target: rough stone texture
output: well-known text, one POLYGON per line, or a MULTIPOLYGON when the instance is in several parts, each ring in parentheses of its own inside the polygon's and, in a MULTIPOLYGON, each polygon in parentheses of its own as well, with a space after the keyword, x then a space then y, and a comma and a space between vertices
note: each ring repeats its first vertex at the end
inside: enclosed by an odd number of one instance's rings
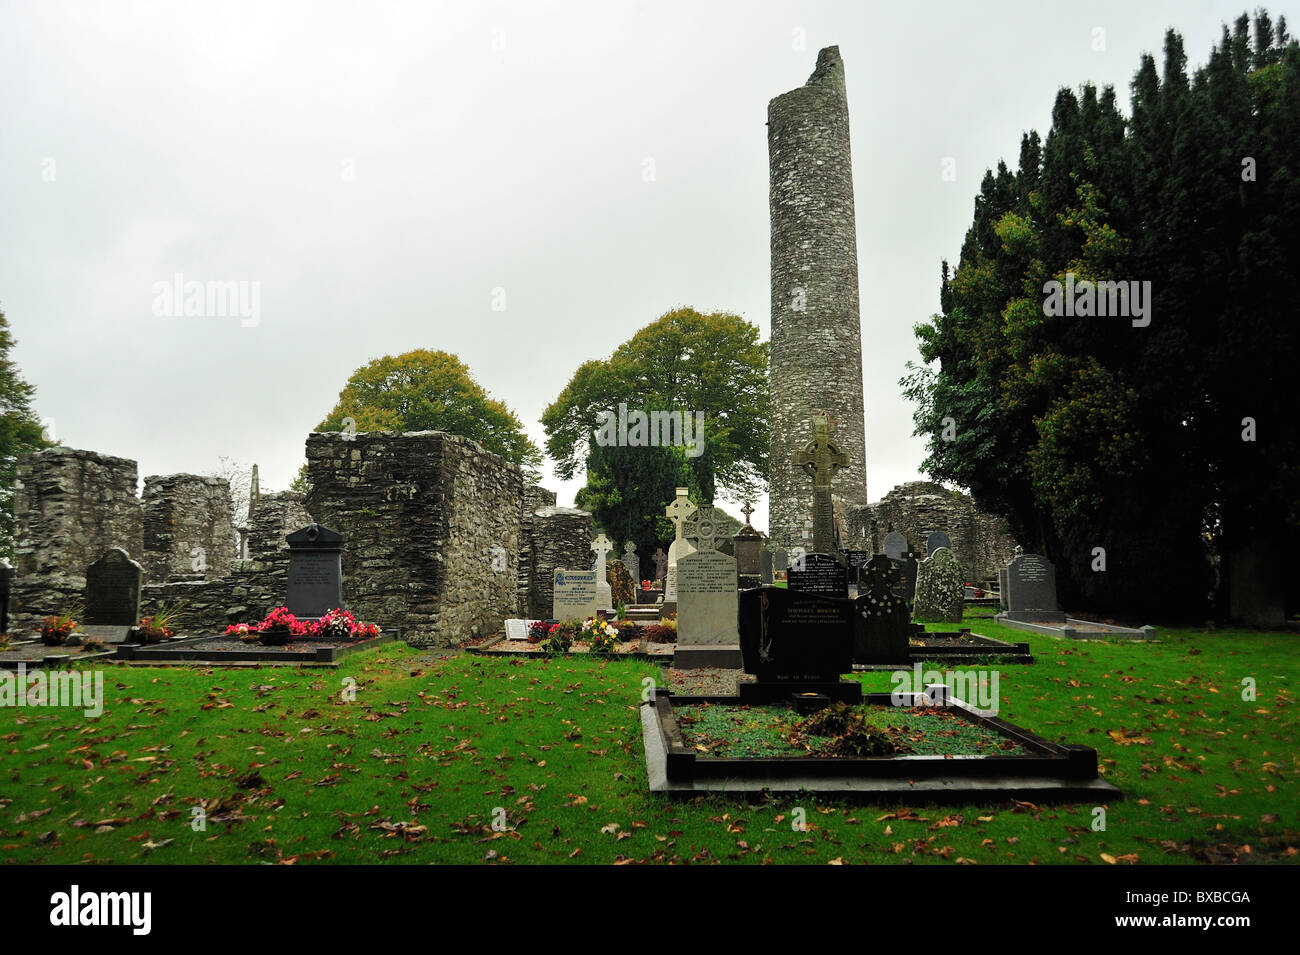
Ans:
MULTIPOLYGON (((27 637, 35 635, 39 630, 41 620, 46 616, 57 614, 74 609, 84 602, 85 578, 79 575, 42 574, 16 578, 13 582, 10 605, 10 631, 16 635, 27 637)), ((81 617, 75 617, 78 623, 83 622, 81 617)))
POLYGON ((532 580, 532 557, 534 526, 537 511, 543 508, 556 506, 556 493, 537 485, 530 485, 523 488, 521 503, 519 550, 517 566, 518 578, 517 583, 518 605, 522 612, 528 612, 532 580))
POLYGON ((950 549, 941 546, 929 557, 919 564, 917 576, 915 597, 912 616, 920 622, 943 622, 960 623, 962 619, 965 587, 964 572, 950 549))
POLYGON ((142 501, 143 513, 143 565, 149 578, 158 582, 183 578, 218 578, 227 574, 236 555, 229 482, 223 478, 184 474, 145 477, 142 501))
POLYGON ((795 456, 813 432, 813 414, 825 408, 832 420, 831 438, 849 455, 849 466, 838 471, 833 487, 836 514, 867 505, 861 335, 849 123, 843 66, 836 46, 820 51, 815 69, 806 85, 773 99, 768 106, 771 238, 771 332, 769 374, 771 397, 770 494, 769 533, 773 540, 796 542, 812 512, 812 481, 795 463, 795 456))
POLYGON ((14 505, 16 523, 15 552, 18 577, 52 574, 80 574, 111 547, 120 547, 136 560, 143 558, 143 517, 140 499, 136 496, 137 466, 135 461, 77 449, 57 447, 20 456, 17 465, 14 505))
POLYGON ((539 509, 534 515, 530 594, 525 615, 536 619, 550 619, 553 607, 554 572, 558 569, 586 569, 591 561, 590 543, 593 538, 593 521, 590 512, 576 509, 551 506, 539 509))
POLYGON ((970 576, 969 582, 979 584, 991 578, 1016 555, 1016 544, 1006 531, 1005 521, 978 510, 969 496, 930 482, 910 482, 897 487, 875 504, 848 512, 849 535, 871 539, 872 521, 876 525, 877 551, 882 545, 887 531, 891 528, 907 537, 913 550, 924 554, 926 537, 934 531, 944 531, 951 537, 953 554, 970 576))
POLYGON ((343 556, 344 592, 349 608, 382 625, 400 625, 405 641, 420 646, 449 646, 469 637, 500 630, 505 618, 517 614, 520 513, 524 484, 520 469, 468 439, 442 432, 312 433, 307 440, 308 475, 312 487, 306 505, 317 521, 346 535, 349 542, 343 556))
POLYGON ((287 561, 288 552, 287 535, 311 523, 313 519, 305 505, 305 498, 301 493, 285 492, 259 494, 254 512, 250 520, 248 543, 248 559, 253 562, 287 561))

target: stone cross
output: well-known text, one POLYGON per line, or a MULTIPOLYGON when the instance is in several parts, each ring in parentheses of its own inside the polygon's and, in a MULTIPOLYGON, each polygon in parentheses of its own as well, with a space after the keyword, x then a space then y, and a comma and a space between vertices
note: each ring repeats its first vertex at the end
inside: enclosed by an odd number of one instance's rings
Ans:
POLYGON ((685 534, 694 540, 699 550, 710 551, 715 550, 718 525, 718 518, 714 507, 707 505, 696 509, 698 510, 684 522, 685 534))
POLYGON ((590 549, 596 553, 596 566, 598 583, 606 580, 606 557, 613 548, 612 543, 603 532, 592 543, 590 549))
POLYGON ((748 526, 750 522, 751 515, 753 510, 752 503, 746 502, 745 506, 742 508, 745 524, 748 526))
POLYGON ((795 461, 813 480, 813 530, 814 550, 821 553, 832 553, 834 548, 834 526, 832 492, 832 483, 835 470, 849 465, 849 457, 829 437, 829 416, 826 410, 814 415, 814 440, 795 456, 795 461))
POLYGON ((676 491, 676 500, 666 508, 665 513, 673 522, 676 528, 675 540, 679 541, 683 540, 683 527, 685 520, 696 512, 697 508, 688 498, 688 488, 678 487, 676 491))
POLYGON ((668 561, 668 557, 660 546, 652 556, 656 566, 656 579, 663 579, 666 573, 668 561))

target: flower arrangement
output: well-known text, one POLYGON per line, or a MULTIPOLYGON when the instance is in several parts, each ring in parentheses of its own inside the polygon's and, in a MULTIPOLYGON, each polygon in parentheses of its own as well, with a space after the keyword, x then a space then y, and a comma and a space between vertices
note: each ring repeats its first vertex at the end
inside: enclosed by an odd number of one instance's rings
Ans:
POLYGON ((658 590, 659 588, 658 581, 646 579, 648 580, 642 580, 640 585, 642 590, 658 590))
POLYGON ((619 642, 618 630, 609 622, 598 618, 590 618, 583 623, 580 635, 581 639, 589 643, 592 653, 612 653, 619 642))
POLYGON ((339 608, 329 611, 313 624, 308 625, 306 635, 324 639, 353 641, 372 638, 378 635, 379 631, 377 625, 358 622, 352 613, 339 608))
POLYGON ((71 612, 65 611, 55 615, 46 616, 43 620, 40 629, 42 641, 46 646, 59 646, 64 644, 77 625, 71 612))
POLYGON ((565 653, 571 648, 574 637, 574 631, 572 627, 562 623, 557 623, 549 626, 546 638, 541 644, 541 648, 547 653, 565 653))
POLYGON ((377 637, 380 633, 378 626, 372 623, 358 622, 351 612, 338 608, 329 611, 315 622, 300 621, 285 607, 278 607, 259 623, 251 624, 234 624, 227 626, 225 633, 245 642, 257 642, 276 645, 287 643, 294 639, 313 638, 332 640, 355 641, 377 637))
POLYGON ((170 625, 174 622, 179 612, 179 606, 161 604, 153 614, 149 616, 142 617, 137 628, 138 638, 142 644, 156 644, 172 637, 174 632, 170 625))
POLYGON ((551 625, 545 621, 535 621, 528 626, 527 641, 532 644, 537 644, 543 641, 548 635, 551 625))

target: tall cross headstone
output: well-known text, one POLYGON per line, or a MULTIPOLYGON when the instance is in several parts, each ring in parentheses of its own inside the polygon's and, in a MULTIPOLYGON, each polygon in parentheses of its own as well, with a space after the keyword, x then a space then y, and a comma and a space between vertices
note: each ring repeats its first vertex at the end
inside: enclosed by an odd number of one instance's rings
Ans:
POLYGON ((746 502, 742 510, 744 517, 745 525, 748 526, 750 525, 753 507, 751 502, 746 502))
POLYGON ((596 553, 595 567, 597 578, 597 596, 598 607, 607 611, 613 609, 612 598, 612 591, 607 579, 606 557, 613 548, 613 544, 603 532, 592 543, 590 549, 596 553))
POLYGON ((651 557, 655 561, 656 571, 656 580, 661 580, 665 577, 668 563, 668 557, 660 546, 651 557))
POLYGON ((641 581, 640 572, 641 574, 640 556, 636 551, 636 543, 630 540, 625 543, 625 549, 622 561, 627 568, 632 578, 635 585, 639 588, 641 581))
POLYGON ((849 466, 849 458, 829 436, 829 414, 823 411, 814 416, 814 439, 795 455, 795 462, 813 479, 813 547, 816 552, 832 553, 835 543, 835 536, 832 491, 834 471, 849 466))
POLYGON ((684 534, 694 545, 698 550, 709 551, 716 549, 719 524, 718 513, 712 505, 706 505, 697 508, 695 512, 684 521, 684 534))
POLYGON ((675 501, 666 508, 665 513, 675 524, 675 538, 669 547, 667 571, 665 577, 664 612, 675 612, 677 597, 677 562, 679 558, 695 551, 695 547, 684 537, 686 520, 697 512, 697 506, 689 500, 688 488, 677 487, 675 501))

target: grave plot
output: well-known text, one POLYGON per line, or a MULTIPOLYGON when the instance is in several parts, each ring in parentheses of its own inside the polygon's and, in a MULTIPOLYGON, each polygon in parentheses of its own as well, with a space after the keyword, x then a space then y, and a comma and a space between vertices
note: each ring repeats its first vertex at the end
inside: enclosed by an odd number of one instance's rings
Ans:
POLYGON ((345 656, 393 642, 400 636, 397 628, 382 629, 377 636, 356 640, 306 637, 277 645, 250 643, 228 634, 190 637, 153 645, 122 644, 117 647, 117 659, 147 664, 200 662, 214 666, 254 663, 273 665, 333 664, 345 656))
POLYGON ((58 667, 76 663, 86 663, 111 659, 115 653, 115 648, 92 641, 79 646, 49 646, 38 640, 0 643, 0 669, 17 669, 20 664, 29 669, 37 666, 58 667))
POLYGON ((826 697, 747 706, 737 697, 678 696, 660 691, 641 708, 649 790, 677 798, 691 798, 706 793, 801 792, 876 800, 990 802, 1014 799, 1038 802, 1107 801, 1123 797, 1117 787, 1099 778, 1096 751, 1086 746, 1054 743, 998 718, 986 715, 937 685, 926 692, 902 692, 898 706, 890 693, 865 694, 859 703, 831 706, 826 697))
POLYGON ((611 625, 616 634, 605 633, 597 640, 594 627, 584 628, 580 621, 570 621, 546 620, 507 619, 505 623, 506 631, 479 641, 467 641, 461 646, 472 654, 488 656, 521 656, 544 657, 559 653, 590 654, 617 659, 638 659, 670 661, 674 654, 676 634, 670 628, 656 624, 645 625, 629 621, 618 621, 611 625), (560 629, 552 632, 553 626, 560 629))
POLYGON ((1013 559, 999 577, 1006 583, 1003 592, 1006 608, 994 618, 997 623, 1016 629, 1070 639, 1116 639, 1156 640, 1156 629, 1150 626, 1132 628, 1069 617, 1059 609, 1056 591, 1054 565, 1044 557, 1034 554, 1027 554, 1013 559))

